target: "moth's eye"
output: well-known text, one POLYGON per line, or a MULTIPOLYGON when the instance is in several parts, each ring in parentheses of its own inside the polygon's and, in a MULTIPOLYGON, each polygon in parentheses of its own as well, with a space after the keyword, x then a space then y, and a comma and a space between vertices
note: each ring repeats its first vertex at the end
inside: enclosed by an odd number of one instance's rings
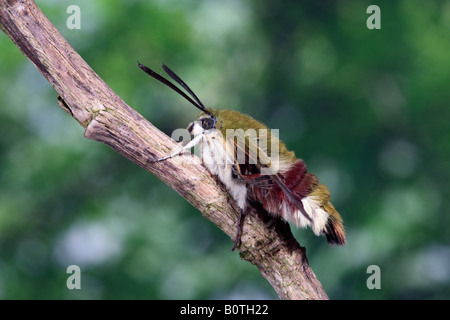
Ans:
POLYGON ((206 130, 211 129, 214 127, 215 123, 214 119, 212 118, 205 118, 203 119, 202 120, 202 128, 206 130))
POLYGON ((192 133, 192 131, 194 126, 194 122, 190 123, 187 128, 187 130, 190 132, 188 133, 192 133))

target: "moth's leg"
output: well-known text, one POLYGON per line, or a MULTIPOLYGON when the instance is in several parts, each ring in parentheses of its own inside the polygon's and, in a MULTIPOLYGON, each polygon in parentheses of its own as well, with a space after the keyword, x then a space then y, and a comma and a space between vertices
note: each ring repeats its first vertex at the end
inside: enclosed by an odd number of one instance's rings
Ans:
POLYGON ((240 246, 241 242, 242 229, 244 220, 245 218, 245 211, 241 208, 240 210, 239 219, 238 219, 236 235, 234 245, 231 250, 232 251, 233 251, 237 248, 236 247, 240 246))
POLYGON ((243 183, 246 183, 246 179, 244 179, 239 170, 237 165, 234 162, 231 166, 232 174, 232 178, 238 180, 243 183))
MULTIPOLYGON (((267 228, 270 229, 274 227, 276 223, 280 220, 283 220, 278 216, 276 216, 269 214, 270 215, 270 219, 266 224, 267 228)), ((288 222, 283 222, 286 223, 288 222)))
POLYGON ((252 186, 264 189, 270 189, 274 184, 270 176, 266 175, 252 175, 254 176, 249 176, 248 180, 247 178, 247 183, 252 186))
POLYGON ((183 151, 191 149, 193 147, 199 143, 199 141, 204 137, 201 134, 197 136, 183 147, 179 150, 165 157, 159 159, 153 160, 150 161, 153 162, 158 162, 163 161, 176 156, 182 153, 183 151))
POLYGON ((231 167, 232 171, 232 177, 240 181, 248 184, 254 187, 256 187, 266 189, 270 189, 273 185, 274 183, 270 177, 271 176, 258 174, 248 175, 244 175, 240 172, 239 168, 240 167, 235 164, 234 163, 231 167))

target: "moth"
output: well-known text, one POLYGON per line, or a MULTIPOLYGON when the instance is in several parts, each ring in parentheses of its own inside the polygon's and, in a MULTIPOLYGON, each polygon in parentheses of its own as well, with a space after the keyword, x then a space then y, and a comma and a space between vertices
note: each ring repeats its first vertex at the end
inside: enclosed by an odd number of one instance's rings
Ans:
POLYGON ((317 177, 308 171, 304 161, 297 158, 294 152, 288 150, 284 143, 271 131, 265 125, 249 116, 233 110, 222 110, 207 108, 181 78, 163 63, 162 68, 171 78, 183 88, 185 92, 173 83, 154 71, 138 62, 138 66, 149 75, 174 90, 201 111, 199 118, 188 125, 187 130, 195 137, 179 150, 165 157, 153 161, 163 161, 176 156, 200 143, 202 144, 201 153, 203 163, 209 171, 220 179, 239 206, 240 210, 233 250, 239 246, 246 211, 251 200, 260 202, 265 210, 274 216, 304 228, 309 226, 316 235, 325 235, 329 245, 346 245, 346 237, 342 218, 331 203, 329 190, 324 184, 320 184, 317 177))

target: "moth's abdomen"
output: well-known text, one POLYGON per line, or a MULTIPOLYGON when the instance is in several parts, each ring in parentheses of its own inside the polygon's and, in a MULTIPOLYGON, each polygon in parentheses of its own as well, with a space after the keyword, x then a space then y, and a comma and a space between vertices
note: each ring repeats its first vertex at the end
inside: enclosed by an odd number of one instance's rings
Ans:
POLYGON ((262 203, 263 207, 272 214, 276 216, 280 216, 285 220, 295 223, 299 227, 305 227, 310 226, 316 235, 325 234, 329 243, 341 245, 345 244, 345 232, 342 223, 342 219, 331 203, 329 191, 325 185, 320 185, 317 178, 314 174, 307 172, 305 163, 301 160, 297 160, 289 169, 278 176, 283 179, 286 186, 303 206, 304 210, 312 220, 308 220, 299 208, 291 201, 285 193, 278 185, 274 185, 269 189, 264 189, 256 187, 251 187, 253 197, 262 203))
POLYGON ((309 197, 316 199, 318 201, 318 205, 326 212, 328 213, 328 218, 323 232, 326 236, 327 240, 330 245, 346 245, 346 240, 345 231, 342 218, 334 207, 330 200, 330 193, 327 187, 323 184, 319 184, 312 192, 309 197))

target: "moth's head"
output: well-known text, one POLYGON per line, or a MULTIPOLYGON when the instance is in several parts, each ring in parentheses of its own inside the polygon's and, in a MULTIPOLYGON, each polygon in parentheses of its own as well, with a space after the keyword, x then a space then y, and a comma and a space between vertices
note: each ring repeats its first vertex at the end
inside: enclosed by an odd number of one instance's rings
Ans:
POLYGON ((209 130, 214 129, 215 129, 217 121, 217 117, 212 113, 207 114, 203 113, 202 113, 199 118, 195 121, 190 123, 187 128, 187 129, 192 135, 196 136, 200 134, 202 134, 209 130))

